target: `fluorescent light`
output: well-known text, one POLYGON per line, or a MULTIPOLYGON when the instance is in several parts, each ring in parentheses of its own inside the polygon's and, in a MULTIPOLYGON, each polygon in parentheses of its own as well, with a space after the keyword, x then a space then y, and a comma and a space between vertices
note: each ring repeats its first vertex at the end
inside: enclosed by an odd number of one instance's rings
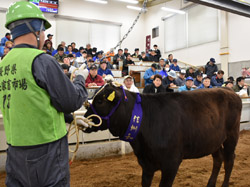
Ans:
POLYGON ((127 8, 140 11, 143 9, 141 7, 129 6, 128 4, 127 8))
POLYGON ((165 7, 160 8, 165 11, 166 11, 172 12, 180 14, 185 14, 185 12, 180 10, 173 9, 165 7))
POLYGON ((161 18, 164 22, 167 18, 168 18, 174 15, 175 14, 171 14, 167 15, 161 18))
POLYGON ((86 1, 98 3, 103 4, 107 4, 109 2, 102 0, 84 0, 86 1))
POLYGON ((138 4, 138 1, 136 0, 117 0, 119 1, 128 3, 133 4, 138 4))

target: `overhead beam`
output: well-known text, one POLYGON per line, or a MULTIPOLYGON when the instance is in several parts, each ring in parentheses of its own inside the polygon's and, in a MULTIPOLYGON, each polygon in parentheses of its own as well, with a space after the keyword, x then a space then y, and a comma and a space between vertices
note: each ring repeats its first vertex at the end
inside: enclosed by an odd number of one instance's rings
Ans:
POLYGON ((161 4, 172 0, 155 0, 147 3, 147 7, 151 7, 159 4, 161 4))
POLYGON ((231 0, 186 0, 192 2, 199 4, 200 4, 214 8, 222 10, 236 14, 243 16, 248 17, 250 18, 250 6, 245 5, 241 3, 236 2, 231 0))

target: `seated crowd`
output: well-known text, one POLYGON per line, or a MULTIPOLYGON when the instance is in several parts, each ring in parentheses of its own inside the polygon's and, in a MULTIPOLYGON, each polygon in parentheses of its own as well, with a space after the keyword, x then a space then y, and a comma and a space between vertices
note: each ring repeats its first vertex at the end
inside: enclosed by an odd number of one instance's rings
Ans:
MULTIPOLYGON (((125 89, 136 92, 140 92, 135 86, 133 77, 129 75, 130 73, 128 67, 135 65, 134 58, 138 61, 147 61, 152 62, 151 67, 145 71, 144 77, 145 87, 142 93, 149 93, 172 92, 175 90, 182 91, 190 91, 195 89, 199 89, 217 87, 228 87, 239 93, 243 92, 247 86, 244 81, 246 77, 242 76, 237 78, 234 85, 234 77, 229 77, 227 81, 223 80, 224 70, 218 70, 215 59, 211 57, 204 67, 190 67, 186 69, 181 69, 176 58, 173 58, 173 54, 169 54, 167 59, 161 58, 161 53, 156 44, 153 50, 148 50, 147 53, 143 52, 140 53, 139 48, 136 47, 132 55, 127 48, 118 50, 116 55, 113 49, 105 53, 101 50, 98 52, 96 46, 92 48, 90 44, 87 44, 85 48, 84 47, 76 48, 76 43, 72 42, 67 47, 65 42, 63 40, 54 50, 52 41, 53 35, 48 34, 42 50, 46 53, 53 56, 61 66, 65 74, 69 77, 72 75, 77 68, 87 68, 89 71, 89 75, 86 80, 85 85, 87 87, 101 86, 105 84, 105 77, 108 75, 114 77, 112 69, 119 69, 119 62, 122 61, 122 75, 124 78, 123 84, 125 89)), ((10 33, 6 33, 5 37, 1 38, 1 45, 3 48, 1 59, 15 46, 11 39, 10 33)))

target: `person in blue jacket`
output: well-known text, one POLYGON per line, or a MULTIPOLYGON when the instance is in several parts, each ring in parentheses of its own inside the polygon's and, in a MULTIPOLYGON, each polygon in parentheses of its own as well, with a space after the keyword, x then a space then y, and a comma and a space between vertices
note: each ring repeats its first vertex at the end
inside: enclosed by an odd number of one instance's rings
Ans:
POLYGON ((181 70, 179 66, 177 64, 178 60, 177 59, 173 59, 173 62, 170 66, 170 70, 172 70, 180 72, 181 70))
POLYGON ((212 76, 211 80, 211 84, 212 86, 221 87, 224 83, 223 74, 224 76, 224 71, 220 70, 217 72, 217 75, 212 76))
POLYGON ((190 76, 186 78, 186 82, 184 86, 182 86, 179 88, 179 92, 186 91, 191 91, 195 89, 192 88, 193 84, 193 78, 190 76))
POLYGON ((153 83, 154 75, 158 74, 157 67, 156 63, 153 63, 151 66, 151 68, 145 71, 144 77, 143 77, 145 81, 145 86, 153 83))
POLYGON ((107 61, 104 61, 104 60, 100 62, 100 66, 98 70, 98 75, 102 76, 103 78, 107 76, 105 75, 112 75, 113 77, 112 71, 108 68, 107 67, 107 61))
POLYGON ((211 83, 210 85, 211 82, 209 77, 205 77, 204 79, 203 77, 203 82, 202 83, 197 89, 211 88, 212 88, 211 83))
POLYGON ((162 80, 163 79, 168 76, 168 71, 170 70, 169 65, 170 64, 166 64, 165 67, 158 73, 162 76, 162 80))
POLYGON ((11 38, 11 34, 10 33, 6 33, 5 35, 6 36, 2 38, 1 41, 1 46, 5 46, 5 44, 8 40, 9 42, 11 38))

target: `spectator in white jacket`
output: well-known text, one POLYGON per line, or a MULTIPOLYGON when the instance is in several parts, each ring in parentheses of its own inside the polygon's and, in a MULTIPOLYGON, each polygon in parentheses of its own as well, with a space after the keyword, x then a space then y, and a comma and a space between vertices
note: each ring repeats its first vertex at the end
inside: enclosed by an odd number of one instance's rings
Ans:
POLYGON ((139 93, 139 92, 138 88, 134 85, 133 77, 129 75, 128 75, 124 77, 123 85, 124 89, 125 89, 129 91, 139 93))

